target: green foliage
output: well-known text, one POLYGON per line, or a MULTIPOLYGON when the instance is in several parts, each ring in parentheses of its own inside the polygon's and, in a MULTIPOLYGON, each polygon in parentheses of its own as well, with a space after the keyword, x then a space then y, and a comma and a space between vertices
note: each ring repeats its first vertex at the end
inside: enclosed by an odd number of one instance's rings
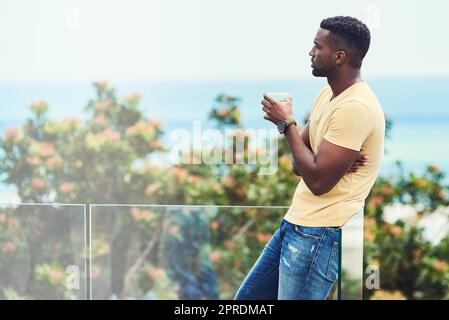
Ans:
POLYGON ((439 208, 448 206, 447 187, 443 185, 444 175, 436 165, 429 165, 423 175, 419 176, 413 173, 404 174, 402 165, 398 162, 396 175, 388 178, 382 177, 377 180, 366 201, 365 216, 365 266, 372 265, 380 267, 381 293, 365 290, 364 298, 396 298, 403 297, 409 299, 447 299, 449 291, 448 273, 449 269, 449 258, 448 236, 435 246, 423 237, 423 230, 418 225, 419 221, 439 208), (415 214, 407 219, 407 221, 399 220, 394 224, 387 223, 384 218, 384 210, 387 205, 398 204, 414 206, 416 210, 415 214))

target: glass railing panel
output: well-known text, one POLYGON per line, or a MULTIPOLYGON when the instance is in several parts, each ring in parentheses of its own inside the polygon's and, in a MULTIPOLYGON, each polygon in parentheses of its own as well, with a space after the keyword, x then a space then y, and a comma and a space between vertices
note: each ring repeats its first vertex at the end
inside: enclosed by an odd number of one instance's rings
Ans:
POLYGON ((86 299, 86 218, 84 205, 26 204, 6 204, 0 206, 0 299, 49 299, 53 300, 68 299, 86 299))
POLYGON ((360 212, 355 215, 342 227, 341 256, 341 265, 340 280, 341 284, 340 289, 340 299, 345 300, 361 300, 363 292, 363 255, 364 227, 363 212, 360 212))
POLYGON ((91 205, 91 290, 93 299, 232 299, 244 278, 281 221, 286 209, 282 207, 231 207, 209 206, 141 206, 91 205))

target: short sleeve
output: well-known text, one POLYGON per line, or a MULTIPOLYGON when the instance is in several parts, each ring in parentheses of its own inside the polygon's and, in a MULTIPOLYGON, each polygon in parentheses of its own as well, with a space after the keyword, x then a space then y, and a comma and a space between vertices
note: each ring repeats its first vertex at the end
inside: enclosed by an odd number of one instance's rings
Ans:
POLYGON ((330 117, 328 128, 324 136, 324 139, 333 144, 353 150, 360 151, 361 148, 364 142, 373 130, 375 122, 372 114, 368 107, 358 102, 347 102, 337 107, 330 117))

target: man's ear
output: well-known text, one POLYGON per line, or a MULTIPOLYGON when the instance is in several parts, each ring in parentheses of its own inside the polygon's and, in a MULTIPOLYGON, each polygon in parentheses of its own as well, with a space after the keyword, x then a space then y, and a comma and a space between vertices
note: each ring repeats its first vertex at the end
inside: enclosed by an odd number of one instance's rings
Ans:
POLYGON ((346 52, 343 50, 339 50, 334 53, 334 64, 336 65, 340 65, 344 63, 344 62, 347 58, 346 52))

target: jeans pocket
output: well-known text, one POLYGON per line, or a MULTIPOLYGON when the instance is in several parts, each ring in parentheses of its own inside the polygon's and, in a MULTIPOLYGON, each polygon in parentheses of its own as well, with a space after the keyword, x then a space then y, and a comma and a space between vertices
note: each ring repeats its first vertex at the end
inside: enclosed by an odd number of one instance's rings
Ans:
POLYGON ((300 236, 310 239, 318 240, 319 242, 322 238, 322 234, 324 233, 321 233, 321 235, 317 234, 312 234, 309 229, 315 229, 317 230, 322 228, 309 228, 296 225, 294 225, 294 232, 300 236))
POLYGON ((338 275, 339 259, 339 242, 333 242, 332 248, 328 263, 326 275, 330 280, 334 281, 336 280, 338 275))

